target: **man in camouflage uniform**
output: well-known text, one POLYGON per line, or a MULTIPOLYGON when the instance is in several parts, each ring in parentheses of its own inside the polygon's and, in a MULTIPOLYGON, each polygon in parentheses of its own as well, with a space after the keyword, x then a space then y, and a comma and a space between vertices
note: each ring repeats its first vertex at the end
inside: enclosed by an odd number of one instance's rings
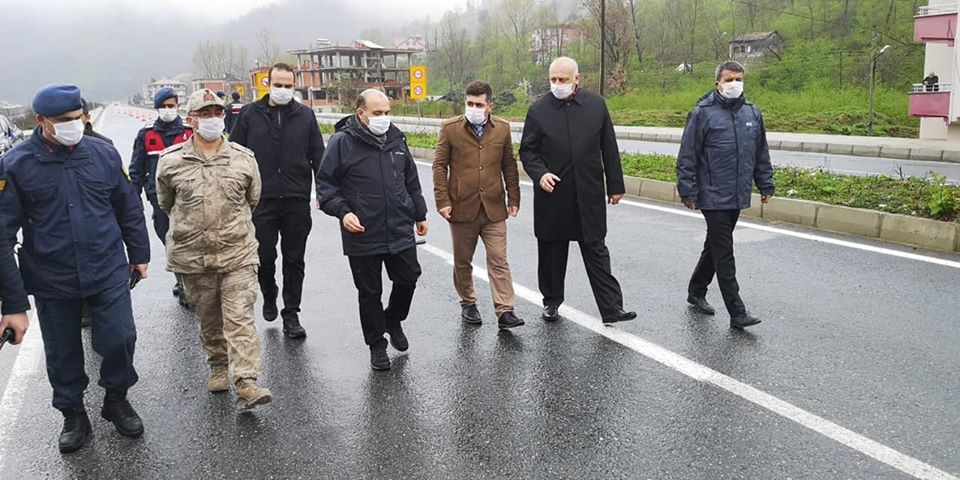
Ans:
POLYGON ((166 238, 168 269, 181 276, 189 302, 194 308, 200 322, 200 337, 211 371, 208 381, 209 392, 229 391, 228 368, 235 382, 238 409, 245 410, 270 402, 273 398, 270 391, 257 385, 261 359, 261 342, 255 326, 254 306, 257 296, 258 245, 251 214, 260 200, 261 181, 257 164, 251 151, 222 137, 225 107, 211 90, 203 89, 193 93, 187 102, 188 122, 196 133, 191 140, 168 148, 161 155, 156 180, 159 206, 170 216, 170 229, 166 238))

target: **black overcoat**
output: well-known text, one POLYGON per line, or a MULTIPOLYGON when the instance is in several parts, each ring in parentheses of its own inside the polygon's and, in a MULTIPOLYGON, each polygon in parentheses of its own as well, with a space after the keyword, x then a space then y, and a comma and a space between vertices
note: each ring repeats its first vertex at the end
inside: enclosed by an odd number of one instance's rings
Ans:
POLYGON ((625 190, 619 151, 612 122, 603 97, 580 88, 570 100, 559 100, 548 94, 533 104, 528 110, 521 141, 520 158, 526 172, 534 182, 534 223, 536 238, 545 241, 600 241, 606 237, 606 209, 607 195, 623 194, 625 190), (551 194, 539 188, 539 180, 545 173, 553 173, 562 179, 551 194))

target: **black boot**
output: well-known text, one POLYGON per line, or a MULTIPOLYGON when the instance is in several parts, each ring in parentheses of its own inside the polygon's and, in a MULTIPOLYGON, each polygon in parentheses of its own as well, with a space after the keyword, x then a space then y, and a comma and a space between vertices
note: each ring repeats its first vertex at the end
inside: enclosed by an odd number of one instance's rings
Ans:
POLYGON ((482 324, 482 319, 479 311, 475 305, 468 305, 463 307, 462 306, 462 310, 461 317, 464 322, 472 325, 478 325, 482 324))
POLYGON ((761 320, 745 312, 739 314, 731 316, 730 327, 737 329, 741 329, 761 323, 761 320))
POLYGON ((126 392, 118 391, 107 391, 101 412, 101 416, 105 419, 113 423, 117 431, 122 435, 127 437, 134 438, 141 436, 144 430, 141 418, 126 399, 126 392))
POLYGON ((301 326, 298 318, 296 315, 292 315, 283 319, 283 332, 287 337, 296 339, 297 338, 302 338, 306 337, 305 329, 301 326))
POLYGON ((387 330, 390 337, 390 343, 397 351, 403 352, 407 351, 409 347, 409 343, 407 338, 404 333, 401 326, 398 325, 397 327, 387 330))
POLYGON ((177 282, 174 286, 172 290, 172 294, 176 297, 180 297, 183 293, 183 287, 181 283, 177 282))
POLYGON ((606 324, 610 324, 620 322, 629 321, 637 318, 637 314, 634 312, 626 312, 621 309, 609 314, 603 316, 602 323, 606 324))
POLYGON ((498 320, 498 328, 502 330, 522 326, 526 323, 522 319, 518 318, 513 311, 508 311, 501 314, 498 320))
POLYGON ((372 369, 379 371, 389 370, 391 367, 391 362, 386 350, 386 342, 381 342, 376 345, 370 347, 370 360, 372 369))
POLYGON ((703 314, 710 315, 715 315, 715 309, 706 301, 705 297, 700 297, 688 294, 687 302, 694 307, 694 309, 703 314))
POLYGON ((264 302, 262 311, 263 317, 265 321, 270 322, 274 321, 278 317, 279 313, 277 304, 275 299, 272 300, 264 299, 264 302))
POLYGON ((91 425, 87 414, 83 406, 76 409, 63 411, 64 419, 63 427, 58 440, 59 451, 64 454, 75 452, 84 446, 89 440, 92 435, 91 425))

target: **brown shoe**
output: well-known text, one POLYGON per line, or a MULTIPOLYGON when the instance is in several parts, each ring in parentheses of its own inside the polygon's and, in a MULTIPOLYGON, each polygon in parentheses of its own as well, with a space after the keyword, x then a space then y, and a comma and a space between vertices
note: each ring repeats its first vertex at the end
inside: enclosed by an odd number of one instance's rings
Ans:
POLYGON ((228 376, 228 369, 224 366, 213 366, 209 375, 207 384, 209 392, 214 393, 229 391, 230 387, 228 376))
POLYGON ((239 379, 236 384, 237 408, 242 411, 249 410, 259 405, 263 405, 272 402, 272 393, 268 389, 258 386, 254 380, 250 379, 239 379))

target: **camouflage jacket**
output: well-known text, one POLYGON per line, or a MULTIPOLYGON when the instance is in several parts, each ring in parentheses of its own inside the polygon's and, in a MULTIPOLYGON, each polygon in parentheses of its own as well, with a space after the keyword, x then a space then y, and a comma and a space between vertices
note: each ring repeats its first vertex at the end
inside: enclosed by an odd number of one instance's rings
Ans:
POLYGON ((170 227, 166 238, 167 270, 177 273, 223 273, 259 263, 252 213, 259 202, 261 193, 261 179, 253 152, 239 145, 225 140, 217 152, 207 159, 195 147, 194 140, 172 146, 161 153, 156 180, 159 206, 170 216, 170 227))

